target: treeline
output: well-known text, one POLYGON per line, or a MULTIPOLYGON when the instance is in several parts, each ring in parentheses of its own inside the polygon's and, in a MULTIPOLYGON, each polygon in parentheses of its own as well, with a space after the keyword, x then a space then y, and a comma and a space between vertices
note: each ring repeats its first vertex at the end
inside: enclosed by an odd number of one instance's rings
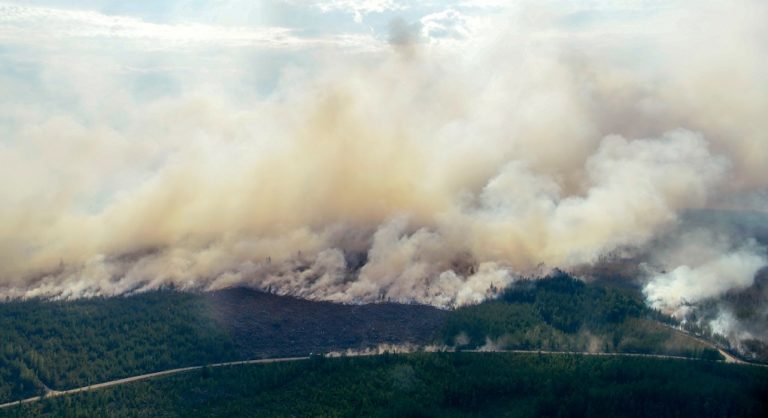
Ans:
POLYGON ((212 416, 247 417, 520 417, 538 416, 559 417, 756 417, 768 414, 768 371, 761 368, 707 362, 568 355, 458 352, 454 353, 420 353, 409 355, 388 355, 366 358, 316 359, 298 362, 210 369, 60 398, 49 399, 0 411, 0 416, 17 417, 208 417, 212 416))
POLYGON ((717 351, 696 340, 665 326, 662 322, 672 322, 669 318, 645 306, 639 294, 627 289, 587 284, 561 272, 557 272, 545 279, 518 282, 503 291, 499 298, 476 305, 457 309, 448 316, 443 332, 443 342, 448 345, 469 349, 490 345, 502 349, 644 353, 665 354, 718 360, 723 358, 717 351))

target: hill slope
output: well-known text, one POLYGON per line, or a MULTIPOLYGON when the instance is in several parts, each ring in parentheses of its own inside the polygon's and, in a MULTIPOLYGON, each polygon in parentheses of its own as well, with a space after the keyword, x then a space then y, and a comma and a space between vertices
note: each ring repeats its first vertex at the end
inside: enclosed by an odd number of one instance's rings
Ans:
POLYGON ((251 358, 306 355, 310 352, 365 348, 382 344, 423 344, 433 341, 448 312, 425 306, 384 304, 358 306, 309 301, 274 295, 248 289, 237 288, 209 293, 186 293, 166 290, 125 297, 88 299, 71 301, 49 301, 35 300, 0 303, 0 403, 33 395, 46 387, 61 389, 83 386, 98 382, 177 367, 251 358))
POLYGON ((380 344, 408 344, 423 345, 433 343, 449 312, 422 305, 408 305, 389 303, 358 305, 344 305, 327 302, 310 301, 243 289, 230 289, 206 294, 202 296, 213 318, 235 345, 238 354, 246 358, 306 355, 311 352, 320 353, 343 349, 357 349, 376 346, 380 344))
POLYGON ((207 293, 187 293, 165 290, 124 297, 63 301, 13 301, 0 304, 0 403, 31 396, 48 388, 62 390, 130 376, 181 367, 255 358, 299 356, 340 350, 369 348, 382 344, 445 345, 460 349, 486 346, 504 349, 604 352, 656 353, 715 359, 721 356, 707 345, 658 322, 666 319, 645 307, 639 296, 628 290, 586 284, 560 273, 545 279, 521 282, 501 293, 498 298, 478 305, 445 311, 426 306, 395 304, 344 305, 304 300, 240 288, 207 293))
POLYGON ((465 348, 475 348, 486 346, 499 349, 546 350, 564 351, 650 353, 713 359, 721 359, 720 354, 709 345, 673 329, 662 321, 672 322, 672 320, 646 307, 639 294, 629 289, 586 284, 560 271, 545 279, 519 282, 504 290, 498 299, 472 306, 457 309, 448 316, 442 335, 445 343, 465 348))

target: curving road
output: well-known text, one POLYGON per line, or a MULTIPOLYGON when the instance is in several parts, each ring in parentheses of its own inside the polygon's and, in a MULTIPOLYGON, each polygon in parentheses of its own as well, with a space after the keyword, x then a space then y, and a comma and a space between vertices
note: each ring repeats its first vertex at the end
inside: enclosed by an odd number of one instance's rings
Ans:
POLYGON ((143 380, 201 369, 205 367, 220 367, 253 364, 259 364, 294 361, 306 360, 310 357, 288 357, 286 358, 262 359, 209 364, 204 366, 193 366, 173 369, 139 375, 130 377, 62 391, 47 389, 45 395, 41 396, 37 396, 21 400, 0 404, 0 409, 22 404, 29 403, 45 399, 81 393, 143 380))
POLYGON ((732 355, 712 342, 689 332, 673 326, 666 324, 661 324, 665 327, 675 332, 679 333, 695 340, 705 345, 715 349, 724 357, 726 363, 743 364, 747 364, 759 366, 766 366, 766 365, 754 363, 750 363, 742 360, 732 355))
MULTIPOLYGON (((287 357, 281 358, 250 360, 208 364, 203 366, 194 366, 172 369, 129 377, 63 391, 47 389, 45 395, 32 397, 26 399, 0 404, 0 409, 38 401, 45 399, 76 394, 153 378, 203 369, 205 367, 220 367, 255 364, 262 364, 308 360, 310 357, 287 357)), ((489 350, 479 349, 475 350, 462 350, 466 352, 483 353, 490 352, 559 355, 609 356, 614 357, 637 357, 694 361, 710 361, 695 358, 678 356, 655 354, 623 353, 588 352, 548 351, 540 350, 489 350)), ((718 349, 726 359, 725 362, 755 366, 768 367, 768 365, 749 363, 739 360, 718 349)), ((375 352, 364 352, 362 353, 348 353, 341 355, 348 357, 360 357, 381 355, 375 352)))

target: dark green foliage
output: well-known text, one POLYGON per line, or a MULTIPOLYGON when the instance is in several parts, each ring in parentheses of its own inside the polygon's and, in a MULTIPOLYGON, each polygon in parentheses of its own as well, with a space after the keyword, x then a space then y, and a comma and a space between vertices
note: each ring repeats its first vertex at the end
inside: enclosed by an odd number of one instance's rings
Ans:
POLYGON ((197 295, 170 291, 159 291, 128 298, 96 298, 71 302, 30 300, 0 303, 0 403, 35 395, 43 385, 56 389, 76 387, 113 379, 188 365, 203 364, 236 358, 236 352, 228 336, 216 325, 197 295))
POLYGON ((64 302, 35 300, 0 303, 0 403, 37 395, 49 388, 60 390, 171 368, 253 358, 305 355, 310 353, 406 342, 424 344, 441 339, 448 344, 466 348, 480 347, 490 340, 499 348, 531 350, 663 353, 717 359, 720 353, 704 350, 708 346, 658 323, 659 315, 643 306, 641 298, 627 290, 586 284, 561 273, 547 279, 519 283, 507 290, 496 300, 447 312, 423 306, 386 304, 352 306, 308 301, 239 289, 200 294, 165 290, 128 297, 100 298, 64 302))
POLYGON ((26 405, 0 412, 0 416, 38 417, 78 416, 131 417, 137 416, 174 417, 246 416, 251 417, 526 417, 531 416, 578 417, 763 417, 768 411, 768 370, 762 368, 690 361, 567 355, 493 353, 420 353, 409 355, 387 355, 364 358, 317 359, 298 362, 211 369, 207 372, 199 371, 26 405))
POLYGON ((435 340, 435 331, 441 328, 446 312, 431 307, 415 305, 378 304, 357 306, 315 302, 269 294, 248 289, 238 288, 206 293, 187 293, 168 290, 155 291, 127 297, 98 298, 69 301, 49 301, 35 300, 0 303, 0 403, 36 395, 47 387, 58 391, 119 378, 173 368, 236 360, 288 356, 305 356, 310 353, 400 343, 426 344, 435 340))
POLYGON ((19 355, 15 351, 12 345, 6 345, 0 353, 0 400, 10 400, 22 395, 32 396, 43 386, 38 380, 34 372, 28 368, 24 362, 19 359, 19 355))
POLYGON ((706 360, 715 361, 723 360, 723 356, 720 354, 718 350, 710 348, 706 348, 704 349, 703 349, 699 356, 702 360, 706 360))
POLYGON ((524 350, 583 351, 612 352, 652 353, 699 357, 715 360, 723 358, 715 350, 705 351, 706 345, 664 325, 668 318, 644 306, 640 295, 629 290, 584 283, 561 272, 557 272, 546 279, 519 282, 504 291, 497 300, 457 309, 450 314, 443 330, 443 339, 446 344, 464 348, 477 348, 490 342, 498 348, 524 350))
POLYGON ((648 310, 638 296, 626 290, 586 284, 561 272, 557 272, 548 278, 532 282, 518 283, 505 291, 501 299, 511 303, 520 302, 532 305, 544 321, 559 330, 568 333, 575 333, 585 325, 593 328, 622 322, 628 317, 635 317, 646 314, 648 310))

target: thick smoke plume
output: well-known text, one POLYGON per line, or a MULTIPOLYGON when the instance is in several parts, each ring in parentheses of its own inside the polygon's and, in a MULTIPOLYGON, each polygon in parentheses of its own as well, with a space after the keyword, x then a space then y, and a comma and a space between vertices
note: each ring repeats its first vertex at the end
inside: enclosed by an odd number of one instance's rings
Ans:
POLYGON ((478 302, 519 277, 539 275, 553 268, 577 269, 617 257, 641 258, 644 274, 638 278, 652 306, 683 316, 688 307, 752 286, 756 272, 768 264, 765 241, 736 226, 687 223, 687 215, 704 209, 725 214, 768 211, 768 89, 768 28, 765 2, 685 3, 656 13, 637 28, 630 24, 579 30, 563 24, 564 17, 542 5, 526 4, 477 28, 468 39, 430 40, 423 26, 397 21, 389 44, 365 52, 330 52, 316 58, 313 72, 294 67, 284 72, 273 93, 258 100, 239 100, 230 93, 201 90, 139 103, 122 95, 109 79, 99 86, 114 91, 119 110, 87 105, 92 90, 81 91, 88 117, 16 111, 17 127, 0 145, 0 293, 5 296, 68 298, 129 293, 170 285, 185 289, 213 289, 244 284, 284 294, 342 302, 413 301, 446 307, 478 302))

